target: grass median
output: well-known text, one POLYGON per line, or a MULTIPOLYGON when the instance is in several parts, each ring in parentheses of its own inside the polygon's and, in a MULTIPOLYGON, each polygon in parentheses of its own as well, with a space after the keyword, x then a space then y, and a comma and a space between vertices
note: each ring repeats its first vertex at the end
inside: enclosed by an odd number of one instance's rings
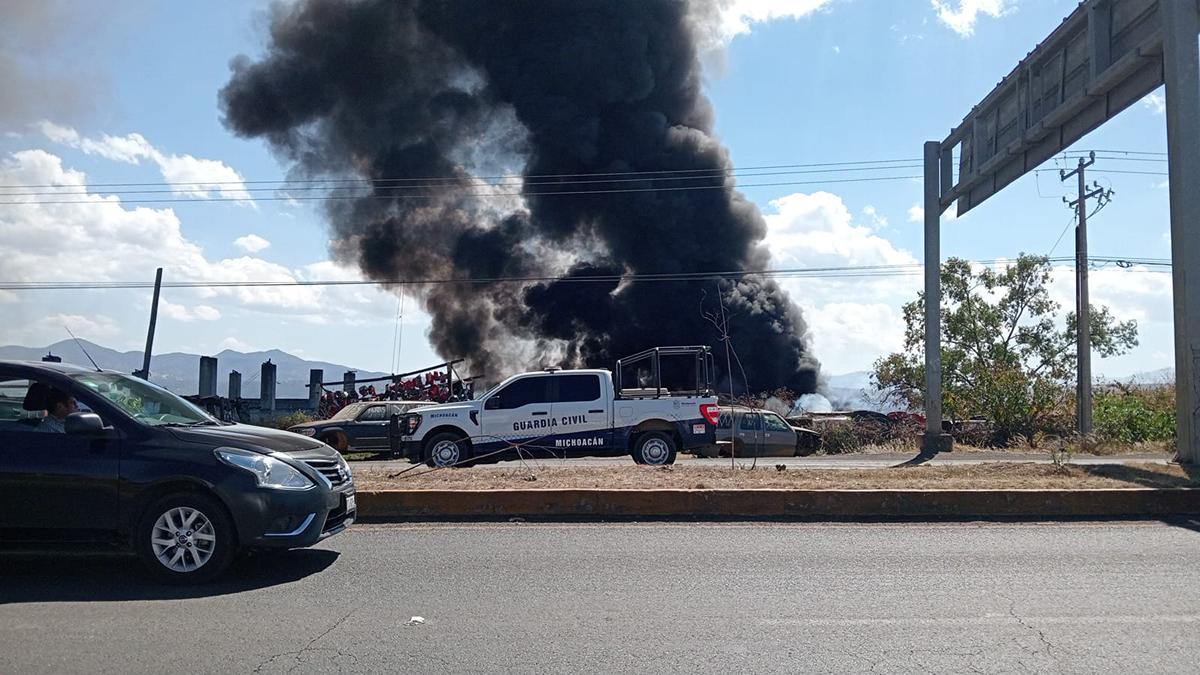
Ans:
POLYGON ((668 467, 507 465, 433 470, 423 466, 407 467, 410 471, 396 476, 397 470, 369 469, 354 472, 360 490, 402 489, 407 490, 618 489, 727 489, 878 490, 1049 489, 1095 489, 1200 487, 1200 472, 1172 464, 1136 463, 1117 465, 1096 465, 993 463, 962 466, 923 466, 896 468, 827 470, 786 468, 781 470, 767 460, 760 460, 757 467, 672 466, 668 467))

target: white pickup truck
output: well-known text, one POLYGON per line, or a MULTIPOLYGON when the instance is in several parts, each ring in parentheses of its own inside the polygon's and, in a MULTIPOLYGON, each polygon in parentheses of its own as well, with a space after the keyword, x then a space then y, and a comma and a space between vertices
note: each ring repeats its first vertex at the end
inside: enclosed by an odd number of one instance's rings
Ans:
POLYGON ((663 465, 674 463, 677 452, 714 444, 719 412, 717 399, 711 388, 711 356, 707 347, 660 347, 617 361, 616 378, 607 370, 546 370, 519 374, 507 379, 476 400, 423 407, 398 419, 399 450, 411 461, 442 467, 462 466, 477 460, 519 456, 538 458, 629 454, 639 464, 663 465), (622 381, 636 386, 622 387, 622 381))

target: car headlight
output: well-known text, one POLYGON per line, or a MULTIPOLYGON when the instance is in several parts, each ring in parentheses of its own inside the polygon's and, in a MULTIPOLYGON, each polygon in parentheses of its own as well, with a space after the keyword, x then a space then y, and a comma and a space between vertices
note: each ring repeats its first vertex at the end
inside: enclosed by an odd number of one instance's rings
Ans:
POLYGON ((348 482, 353 480, 353 476, 349 465, 345 458, 339 453, 337 457, 338 462, 340 467, 344 470, 348 478, 347 477, 348 482))
POLYGON ((420 425, 423 417, 419 414, 413 413, 405 416, 401 423, 401 433, 404 435, 413 435, 420 425))
POLYGON ((315 428, 308 427, 299 428, 291 429, 292 432, 307 436, 315 436, 316 432, 315 428))
POLYGON ((247 471, 255 475, 257 483, 260 487, 284 490, 307 490, 316 486, 311 479, 289 464, 269 456, 234 448, 219 448, 214 452, 220 460, 227 464, 247 471))

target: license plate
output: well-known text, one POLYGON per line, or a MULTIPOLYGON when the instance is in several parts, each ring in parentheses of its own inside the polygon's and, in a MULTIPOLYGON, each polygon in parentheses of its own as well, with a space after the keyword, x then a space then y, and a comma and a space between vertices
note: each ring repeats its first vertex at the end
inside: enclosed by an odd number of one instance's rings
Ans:
POLYGON ((705 434, 707 430, 706 424, 693 424, 692 431, 693 435, 698 435, 705 434))
POLYGON ((356 511, 356 496, 352 494, 346 496, 346 512, 352 512, 356 511))

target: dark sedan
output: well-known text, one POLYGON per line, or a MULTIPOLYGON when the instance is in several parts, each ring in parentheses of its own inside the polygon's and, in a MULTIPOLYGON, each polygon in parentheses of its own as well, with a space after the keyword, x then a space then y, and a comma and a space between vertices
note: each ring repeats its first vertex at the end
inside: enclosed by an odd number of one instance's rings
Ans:
POLYGON ((433 405, 431 401, 368 401, 352 403, 343 408, 328 419, 309 422, 289 427, 288 431, 313 437, 343 453, 354 452, 386 452, 391 450, 388 434, 390 421, 393 415, 401 416, 419 407, 433 405))
POLYGON ((356 517, 355 487, 347 464, 335 450, 320 442, 287 432, 219 421, 169 391, 128 375, 66 365, 0 361, 0 543, 24 545, 114 545, 134 550, 152 574, 171 582, 205 581, 221 573, 241 549, 306 547, 345 529, 356 517))

